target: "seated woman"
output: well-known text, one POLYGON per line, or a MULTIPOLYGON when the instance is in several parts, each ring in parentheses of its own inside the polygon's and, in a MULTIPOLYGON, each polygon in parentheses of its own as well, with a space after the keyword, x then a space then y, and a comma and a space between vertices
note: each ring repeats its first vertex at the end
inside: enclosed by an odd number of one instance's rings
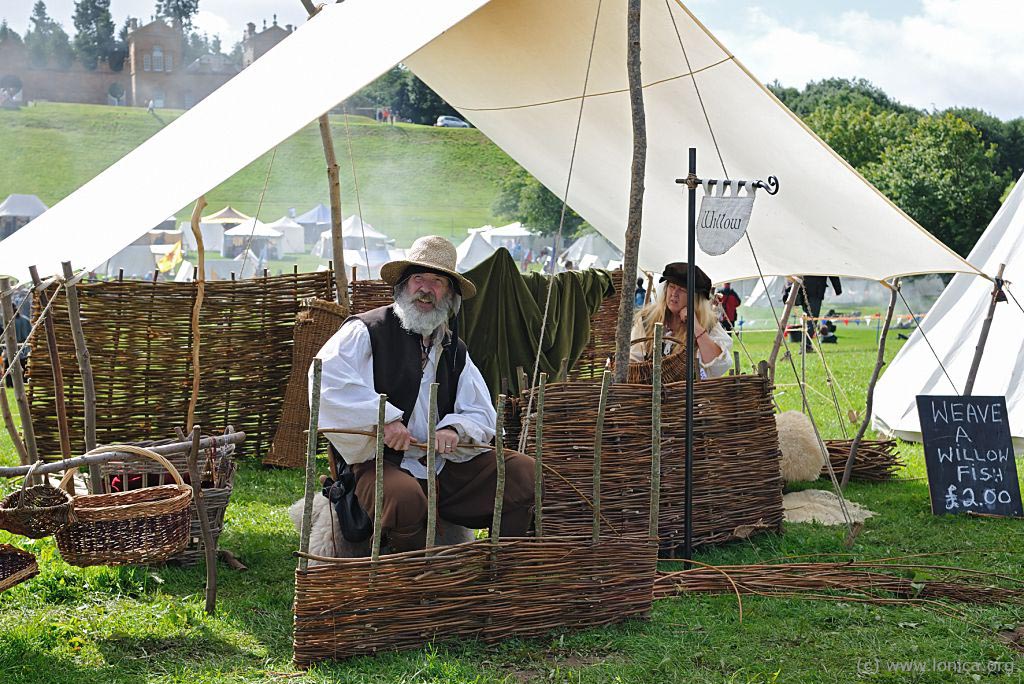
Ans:
MULTIPOLYGON (((682 261, 667 264, 659 281, 666 284, 649 303, 636 313, 631 334, 631 339, 653 338, 655 324, 664 323, 664 335, 679 340, 679 344, 669 341, 665 341, 664 352, 666 356, 685 352, 687 304, 687 264, 682 261)), ((712 281, 700 268, 695 267, 695 301, 694 332, 701 379, 724 376, 731 367, 732 339, 719 322, 719 318, 714 310, 712 281)), ((653 339, 647 339, 631 345, 630 360, 636 362, 649 360, 652 355, 653 339)))

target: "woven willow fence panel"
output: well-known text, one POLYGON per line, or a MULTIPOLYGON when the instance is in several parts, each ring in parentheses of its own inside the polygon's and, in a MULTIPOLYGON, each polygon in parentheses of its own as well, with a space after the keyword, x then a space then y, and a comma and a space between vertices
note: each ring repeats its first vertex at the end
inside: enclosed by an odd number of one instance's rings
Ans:
MULTIPOLYGON (((97 395, 97 439, 99 443, 137 442, 172 433, 185 423, 192 378, 190 317, 196 291, 195 283, 152 282, 127 280, 77 284, 84 331, 91 358, 97 395)), ((247 434, 244 448, 259 456, 265 453, 280 416, 283 397, 292 362, 293 328, 302 299, 331 297, 331 273, 323 272, 206 283, 201 319, 201 385, 195 420, 209 431, 231 424, 247 434)), ((40 454, 50 459, 60 455, 54 404, 54 389, 45 336, 37 335, 30 362, 30 400, 40 454)), ((60 296, 53 309, 68 408, 73 453, 84 452, 84 416, 80 375, 69 325, 65 297, 60 296)))
POLYGON ((303 667, 319 661, 423 646, 433 641, 470 639, 488 642, 545 635, 553 630, 584 628, 610 624, 647 614, 651 607, 656 566, 656 549, 649 537, 603 538, 595 543, 588 537, 501 540, 495 545, 489 539, 435 549, 430 557, 425 550, 383 556, 376 563, 368 558, 336 559, 296 572, 294 642, 295 663, 303 667))
MULTIPOLYGON (((693 544, 704 545, 742 538, 762 529, 781 530, 783 512, 778 442, 768 380, 756 375, 738 375, 701 381, 695 386, 693 521, 693 544)), ((543 494, 544 533, 559 535, 585 534, 592 527, 592 509, 580 494, 591 497, 597 389, 592 382, 548 384, 544 401, 543 461, 562 477, 546 473, 543 494)), ((601 494, 604 533, 635 534, 647 528, 651 447, 651 386, 619 384, 611 386, 602 442, 601 494)), ((681 545, 685 526, 685 382, 665 385, 662 415, 662 480, 659 533, 663 545, 681 545)), ((534 454, 535 432, 531 429, 525 453, 534 454)))

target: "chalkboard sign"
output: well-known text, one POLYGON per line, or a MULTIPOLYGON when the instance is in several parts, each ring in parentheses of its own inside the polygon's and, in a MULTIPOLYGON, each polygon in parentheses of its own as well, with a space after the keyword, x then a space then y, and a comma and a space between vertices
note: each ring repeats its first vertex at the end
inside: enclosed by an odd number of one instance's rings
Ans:
POLYGON ((971 512, 1008 516, 1023 516, 1022 504, 1005 399, 1000 396, 916 396, 922 433, 933 515, 971 512))

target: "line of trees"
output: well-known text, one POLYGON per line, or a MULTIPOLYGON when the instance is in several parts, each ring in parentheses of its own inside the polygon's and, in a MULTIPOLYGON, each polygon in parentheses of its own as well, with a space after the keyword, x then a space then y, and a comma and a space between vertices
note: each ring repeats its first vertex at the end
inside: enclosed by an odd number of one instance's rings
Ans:
MULTIPOLYGON (((6 18, 0 25, 0 42, 10 40, 25 44, 32 64, 39 67, 51 66, 63 69, 68 69, 76 58, 87 69, 94 69, 104 61, 115 71, 120 71, 127 56, 127 38, 132 17, 127 17, 117 31, 110 10, 110 0, 76 0, 72 21, 75 29, 74 37, 69 36, 60 24, 49 16, 44 0, 36 0, 32 9, 29 28, 23 38, 7 24, 6 18)), ((184 60, 186 64, 205 54, 220 54, 222 49, 220 36, 212 37, 192 30, 194 17, 198 11, 199 0, 155 0, 154 16, 176 20, 183 26, 184 44, 184 60)), ((237 43, 229 56, 241 65, 241 43, 237 43)))

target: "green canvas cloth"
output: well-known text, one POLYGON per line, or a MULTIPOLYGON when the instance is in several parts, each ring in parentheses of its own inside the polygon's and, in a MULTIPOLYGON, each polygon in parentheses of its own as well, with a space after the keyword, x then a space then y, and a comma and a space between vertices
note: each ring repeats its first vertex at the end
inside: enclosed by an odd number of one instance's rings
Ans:
POLYGON ((463 275, 476 285, 477 295, 464 303, 459 319, 459 332, 468 347, 472 360, 481 372, 494 398, 502 391, 502 378, 506 378, 511 392, 520 390, 516 370, 520 366, 531 376, 540 346, 540 370, 553 378, 558 371, 563 357, 568 359, 570 368, 577 361, 590 339, 590 319, 600 306, 603 299, 615 293, 611 277, 607 271, 598 269, 565 272, 553 276, 536 273, 521 274, 515 261, 506 249, 500 248, 489 258, 463 275), (539 340, 549 282, 554 284, 543 340, 539 340))

